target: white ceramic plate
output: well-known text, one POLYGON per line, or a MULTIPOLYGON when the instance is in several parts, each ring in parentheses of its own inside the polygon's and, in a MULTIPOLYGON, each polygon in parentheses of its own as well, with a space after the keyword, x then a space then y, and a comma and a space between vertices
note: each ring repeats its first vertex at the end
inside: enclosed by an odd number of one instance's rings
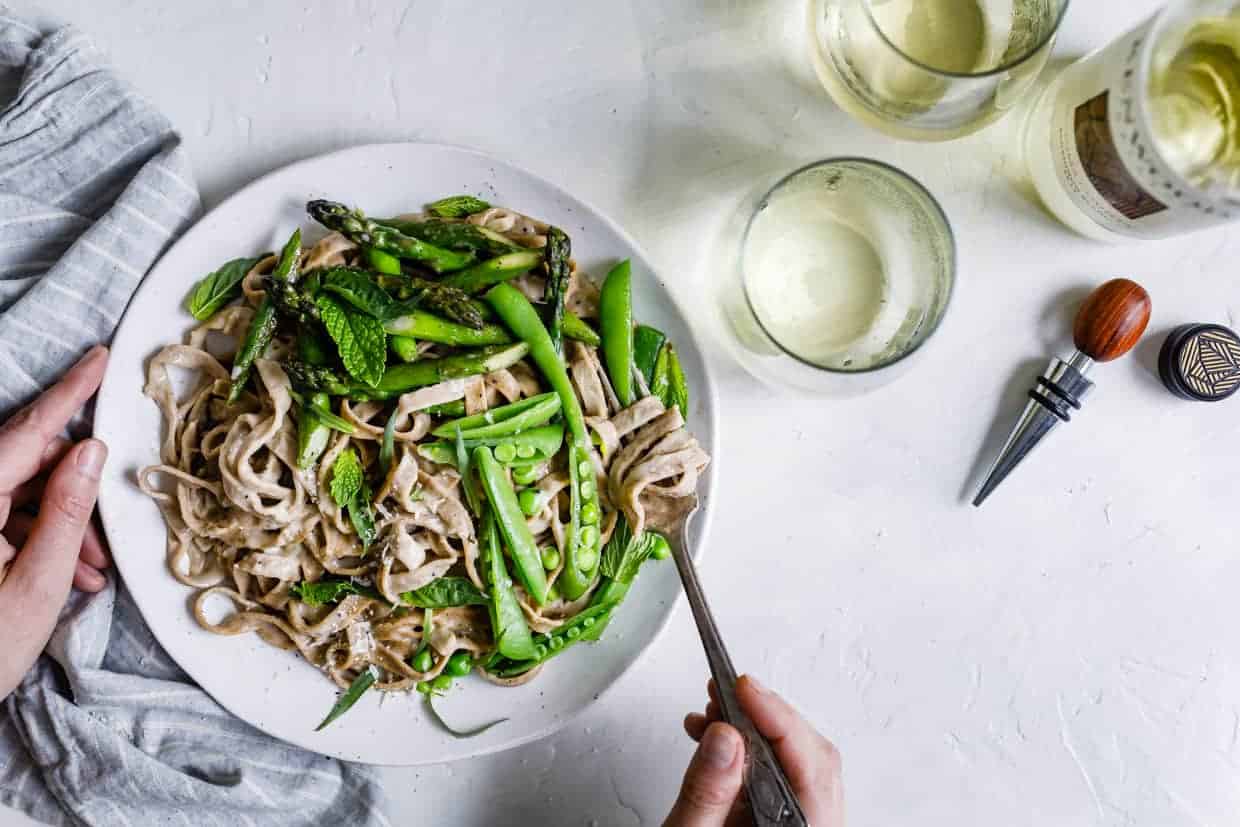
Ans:
MULTIPOLYGON (((570 234, 578 266, 597 278, 617 259, 632 258, 636 318, 664 330, 678 346, 692 393, 691 429, 717 459, 714 387, 698 344, 679 309, 632 238, 605 216, 547 181, 491 157, 460 148, 421 144, 383 144, 357 147, 293 164, 253 182, 204 217, 156 264, 128 308, 114 342, 111 363, 96 406, 96 433, 112 450, 100 495, 100 510, 117 565, 155 637, 183 669, 228 710, 265 732, 316 752, 367 763, 409 765, 449 761, 510 748, 554 732, 600 697, 652 644, 668 620, 681 590, 671 561, 645 566, 615 622, 599 644, 578 646, 555 659, 538 679, 521 688, 499 688, 474 677, 460 682, 437 707, 457 726, 467 727, 505 716, 509 721, 471 739, 456 739, 435 725, 418 696, 367 694, 351 711, 321 733, 313 730, 338 696, 335 686, 298 656, 275 649, 252 635, 225 637, 206 632, 196 625, 188 608, 192 591, 172 578, 164 563, 165 529, 159 510, 136 488, 136 470, 157 462, 162 424, 156 405, 142 394, 147 359, 165 344, 180 341, 193 322, 181 304, 192 283, 227 259, 279 247, 296 225, 318 237, 303 209, 308 199, 325 197, 356 205, 375 215, 399 214, 443 195, 469 192, 559 225, 570 234)), ((712 478, 705 476, 699 491, 704 507, 695 520, 693 547, 700 550, 707 528, 712 478)))

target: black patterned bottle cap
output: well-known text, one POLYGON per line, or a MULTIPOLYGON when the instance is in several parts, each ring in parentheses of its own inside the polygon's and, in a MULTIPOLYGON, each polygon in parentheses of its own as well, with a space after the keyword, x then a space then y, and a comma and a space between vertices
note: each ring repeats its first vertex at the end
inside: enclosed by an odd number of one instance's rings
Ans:
POLYGON ((1240 387, 1240 336, 1228 328, 1213 324, 1186 324, 1173 329, 1162 346, 1159 359, 1159 372, 1164 383, 1171 392, 1181 398, 1198 401, 1219 401, 1233 395, 1240 387))

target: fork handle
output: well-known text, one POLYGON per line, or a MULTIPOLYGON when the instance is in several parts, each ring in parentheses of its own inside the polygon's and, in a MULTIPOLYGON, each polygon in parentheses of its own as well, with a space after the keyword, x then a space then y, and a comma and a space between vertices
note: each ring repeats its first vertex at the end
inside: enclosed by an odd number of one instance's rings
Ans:
POLYGON ((723 720, 738 729, 744 739, 746 748, 744 786, 755 827, 808 827, 808 823, 794 792, 768 741, 762 736, 740 707, 735 690, 737 675, 709 608, 686 543, 683 538, 673 546, 673 556, 699 632, 719 696, 723 720))

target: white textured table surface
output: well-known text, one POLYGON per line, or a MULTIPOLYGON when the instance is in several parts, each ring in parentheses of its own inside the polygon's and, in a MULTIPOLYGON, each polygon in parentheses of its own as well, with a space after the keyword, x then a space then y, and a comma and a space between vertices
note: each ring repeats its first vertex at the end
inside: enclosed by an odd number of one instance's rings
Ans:
MULTIPOLYGON (((804 50, 802 0, 612 3, 462 4, 443 0, 327 2, 186 2, 55 0, 50 9, 95 34, 119 67, 180 127, 209 205, 261 173, 295 159, 361 142, 418 139, 470 145, 524 164, 603 208, 636 235, 695 314, 722 382, 722 454, 714 531, 703 575, 736 661, 790 697, 843 749, 849 810, 854 825, 1233 824, 1240 806, 1240 569, 1234 527, 1239 403, 1194 406, 1166 394, 1151 369, 1161 334, 1183 321, 1232 321, 1240 306, 1236 231, 1113 249, 1072 237, 1027 200, 1012 120, 948 146, 898 143, 862 129, 834 107, 813 79, 804 50), (782 397, 751 380, 732 361, 703 296, 716 273, 708 264, 723 219, 758 178, 813 159, 838 154, 872 155, 910 171, 940 197, 958 233, 959 285, 947 320, 916 372, 869 396, 842 402, 782 397), (1098 370, 1099 388, 1086 410, 979 511, 961 502, 981 444, 1006 425, 1045 357, 1066 348, 1070 303, 1101 278, 1119 274, 1142 280, 1155 298, 1151 334, 1134 357, 1098 370)), ((683 604, 670 631, 603 702, 556 737, 500 756, 422 770, 384 770, 402 823, 654 825, 664 816, 691 748, 679 719, 704 701, 705 664, 683 604)), ((1079 3, 1070 11, 1057 52, 1075 56, 1114 37, 1156 6, 1154 0, 1079 3)))

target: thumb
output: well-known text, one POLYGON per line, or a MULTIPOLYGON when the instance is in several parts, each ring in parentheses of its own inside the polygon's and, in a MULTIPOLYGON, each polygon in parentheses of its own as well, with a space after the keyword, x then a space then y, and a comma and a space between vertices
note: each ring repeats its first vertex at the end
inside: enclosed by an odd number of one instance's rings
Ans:
POLYGON ((83 539, 97 497, 101 472, 108 453, 104 443, 88 438, 72 448, 58 464, 47 482, 36 519, 24 546, 13 563, 8 582, 14 586, 15 599, 26 601, 32 615, 40 616, 50 611, 52 622, 67 596, 83 539))
POLYGON ((679 795, 663 827, 722 827, 741 790, 744 752, 742 739, 738 731, 725 723, 715 722, 707 728, 687 769, 679 795))

